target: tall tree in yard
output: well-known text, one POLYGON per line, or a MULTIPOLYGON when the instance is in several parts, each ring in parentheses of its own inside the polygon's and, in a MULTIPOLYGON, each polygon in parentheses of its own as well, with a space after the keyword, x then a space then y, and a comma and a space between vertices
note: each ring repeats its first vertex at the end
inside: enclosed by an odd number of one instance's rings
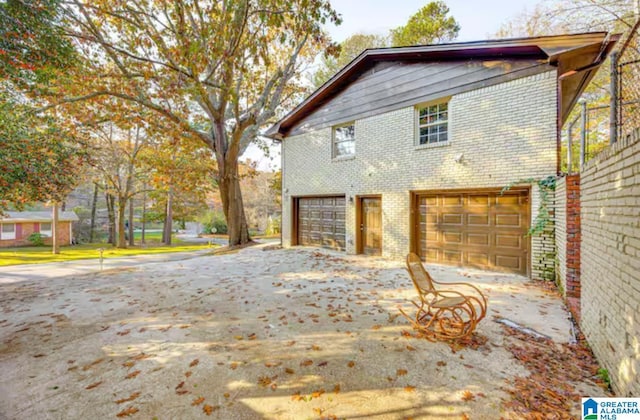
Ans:
POLYGON ((392 45, 395 47, 448 42, 454 40, 458 35, 460 26, 452 16, 448 16, 450 11, 447 5, 442 1, 435 1, 429 3, 412 16, 405 25, 391 30, 392 45))
POLYGON ((67 34, 77 40, 79 52, 87 59, 83 68, 75 74, 74 83, 47 91, 57 104, 91 100, 108 95, 139 104, 154 111, 158 117, 173 125, 176 138, 192 137, 198 139, 214 152, 218 170, 216 177, 229 229, 230 246, 250 241, 238 177, 238 159, 264 126, 272 120, 286 95, 288 83, 297 76, 302 65, 311 62, 315 53, 329 44, 320 26, 328 21, 337 22, 339 18, 327 0, 221 0, 203 3, 178 0, 170 3, 160 0, 133 2, 123 0, 73 1, 64 3, 67 34))

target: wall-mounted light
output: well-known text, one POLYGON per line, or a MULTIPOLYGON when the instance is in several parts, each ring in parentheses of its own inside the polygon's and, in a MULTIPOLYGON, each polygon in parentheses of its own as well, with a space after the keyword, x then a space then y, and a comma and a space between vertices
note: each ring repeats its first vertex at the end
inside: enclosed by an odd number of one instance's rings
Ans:
POLYGON ((354 198, 355 197, 351 196, 349 198, 349 202, 352 206, 354 203, 354 198))
POLYGON ((462 152, 454 157, 454 161, 459 164, 460 163, 462 163, 464 156, 464 155, 462 152))

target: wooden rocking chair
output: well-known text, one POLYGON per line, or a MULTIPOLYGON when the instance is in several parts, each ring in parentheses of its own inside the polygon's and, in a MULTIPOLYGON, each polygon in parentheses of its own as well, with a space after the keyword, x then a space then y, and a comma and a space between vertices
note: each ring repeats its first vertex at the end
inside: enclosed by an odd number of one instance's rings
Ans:
POLYGON ((486 314, 487 302, 486 298, 478 288, 468 283, 442 283, 434 281, 425 269, 419 257, 415 253, 407 254, 407 268, 419 296, 420 302, 411 301, 417 308, 416 316, 410 317, 400 308, 400 312, 410 321, 414 328, 422 332, 425 337, 431 341, 457 339, 466 337, 471 335, 479 321, 483 319, 486 314), (443 290, 436 288, 437 285, 443 286, 443 290))

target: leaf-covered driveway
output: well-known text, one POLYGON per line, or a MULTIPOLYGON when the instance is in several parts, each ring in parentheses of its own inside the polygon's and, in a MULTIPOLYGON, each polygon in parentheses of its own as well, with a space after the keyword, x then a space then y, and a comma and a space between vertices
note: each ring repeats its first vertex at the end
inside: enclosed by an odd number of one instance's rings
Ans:
MULTIPOLYGON (((543 384, 529 402, 522 387, 529 386, 527 366, 539 369, 539 364, 529 363, 528 337, 511 334, 491 318, 504 317, 550 336, 553 341, 535 345, 557 346, 550 354, 567 354, 570 326, 559 298, 518 276, 477 272, 445 267, 429 267, 435 277, 447 281, 461 280, 478 284, 489 296, 489 316, 479 324, 477 338, 468 346, 451 346, 416 338, 396 309, 414 295, 411 283, 400 262, 352 256, 311 249, 269 250, 250 248, 235 254, 205 257, 42 281, 0 282, 0 418, 18 419, 121 418, 210 418, 233 419, 377 418, 382 419, 429 418, 514 418, 527 415, 528 407, 542 400, 547 410, 567 410, 566 415, 579 415, 577 395, 601 395, 603 391, 578 372, 565 378, 561 368, 572 360, 562 360, 559 369, 549 371, 554 389, 543 384), (546 398, 567 402, 556 408, 546 398)), ((593 368, 586 362, 584 373, 593 368)))

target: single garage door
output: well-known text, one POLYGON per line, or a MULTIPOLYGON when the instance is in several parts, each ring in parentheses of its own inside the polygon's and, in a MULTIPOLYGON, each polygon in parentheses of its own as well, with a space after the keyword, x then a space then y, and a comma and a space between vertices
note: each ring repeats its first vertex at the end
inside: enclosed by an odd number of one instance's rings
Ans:
POLYGON ((513 272, 527 275, 529 239, 526 235, 530 221, 529 190, 520 191, 509 191, 502 195, 498 191, 484 192, 442 192, 418 194, 415 201, 418 220, 416 232, 418 253, 426 262, 475 267, 484 269, 513 272))
POLYGON ((341 250, 345 250, 345 211, 346 201, 344 196, 335 196, 333 197, 310 197, 298 198, 297 211, 298 218, 297 223, 297 239, 299 245, 317 246, 327 248, 341 250))

